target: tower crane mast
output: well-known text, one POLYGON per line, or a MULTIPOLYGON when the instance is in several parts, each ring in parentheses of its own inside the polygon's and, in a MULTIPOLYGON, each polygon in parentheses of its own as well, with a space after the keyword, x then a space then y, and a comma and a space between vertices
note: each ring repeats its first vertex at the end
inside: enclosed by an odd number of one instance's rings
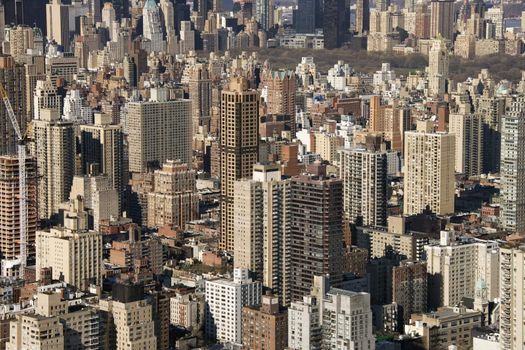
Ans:
POLYGON ((24 279, 24 274, 27 261, 28 220, 27 190, 26 159, 26 143, 8 96, 2 84, 0 84, 0 95, 6 108, 8 116, 16 134, 18 144, 17 148, 19 168, 19 208, 20 230, 20 278, 24 279))

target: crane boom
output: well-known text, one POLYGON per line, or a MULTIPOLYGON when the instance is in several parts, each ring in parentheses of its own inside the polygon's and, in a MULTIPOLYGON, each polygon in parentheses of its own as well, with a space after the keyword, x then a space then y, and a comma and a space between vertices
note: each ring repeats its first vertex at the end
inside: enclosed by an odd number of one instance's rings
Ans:
POLYGON ((24 138, 7 94, 2 84, 0 84, 0 95, 6 108, 8 116, 15 131, 18 141, 17 154, 18 152, 19 174, 19 208, 20 230, 20 278, 24 279, 24 274, 27 261, 27 249, 28 227, 28 216, 27 193, 26 170, 26 147, 24 138))
POLYGON ((11 123, 14 129, 19 142, 23 140, 23 136, 17 120, 13 110, 7 94, 2 84, 0 84, 0 94, 1 96, 8 113, 7 113, 11 123))

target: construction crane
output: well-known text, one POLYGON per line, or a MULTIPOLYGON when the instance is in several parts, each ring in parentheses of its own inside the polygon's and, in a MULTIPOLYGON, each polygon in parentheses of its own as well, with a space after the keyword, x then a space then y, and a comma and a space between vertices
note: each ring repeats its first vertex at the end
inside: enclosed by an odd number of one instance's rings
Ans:
POLYGON ((28 220, 27 190, 26 173, 26 145, 25 138, 22 133, 9 99, 9 98, 2 84, 0 84, 0 96, 2 99, 6 108, 8 116, 16 134, 18 146, 17 146, 19 169, 19 207, 20 229, 20 269, 19 274, 22 279, 24 278, 24 273, 27 261, 28 220))

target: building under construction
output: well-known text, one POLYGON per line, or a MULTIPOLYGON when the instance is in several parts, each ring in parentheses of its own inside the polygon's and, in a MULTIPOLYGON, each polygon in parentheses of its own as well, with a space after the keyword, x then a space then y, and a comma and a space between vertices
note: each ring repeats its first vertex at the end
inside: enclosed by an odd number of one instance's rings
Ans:
MULTIPOLYGON (((19 162, 16 155, 2 155, 0 158, 0 254, 2 259, 12 260, 18 258, 20 254, 20 206, 19 175, 19 162)), ((33 260, 35 255, 35 237, 37 225, 36 190, 36 161, 32 158, 26 159, 27 189, 27 193, 26 197, 28 210, 27 227, 27 249, 28 257, 29 261, 33 260)))

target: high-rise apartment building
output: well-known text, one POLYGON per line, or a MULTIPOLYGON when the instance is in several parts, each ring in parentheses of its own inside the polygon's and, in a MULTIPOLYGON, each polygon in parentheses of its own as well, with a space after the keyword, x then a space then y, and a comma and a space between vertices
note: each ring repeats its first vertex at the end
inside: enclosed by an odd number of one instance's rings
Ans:
POLYGON ((29 49, 33 54, 43 54, 43 39, 42 34, 39 28, 33 28, 29 26, 21 25, 19 26, 15 26, 7 29, 5 34, 6 50, 4 51, 12 56, 18 58, 27 54, 29 49))
POLYGON ((454 173, 455 139, 453 134, 449 134, 432 132, 432 125, 430 121, 418 122, 417 131, 405 132, 404 142, 405 162, 404 193, 404 215, 420 214, 427 206, 434 212, 442 215, 454 213, 455 178, 454 173))
POLYGON ((98 175, 90 173, 93 166, 97 166, 100 173, 106 175, 110 179, 112 188, 118 191, 120 200, 119 203, 123 203, 126 183, 126 173, 124 155, 124 136, 121 125, 112 125, 110 115, 98 113, 95 116, 93 125, 80 125, 80 141, 82 168, 83 174, 98 175))
POLYGON ((429 243, 428 235, 423 233, 413 232, 406 230, 403 217, 389 216, 387 220, 388 222, 388 227, 376 226, 357 228, 356 243, 359 247, 368 250, 371 258, 380 258, 392 253, 404 258, 419 261, 424 260, 425 256, 424 246, 429 243))
POLYGON ((292 136, 290 137, 295 138, 295 112, 296 114, 295 105, 296 93, 297 89, 296 84, 296 77, 294 71, 284 71, 286 70, 273 71, 267 70, 262 77, 262 83, 266 89, 266 98, 267 114, 276 115, 287 115, 293 118, 290 124, 292 136))
POLYGON ((474 298, 476 284, 481 280, 487 287, 487 297, 489 301, 498 297, 499 271, 499 244, 495 241, 472 240, 463 242, 455 240, 453 232, 441 231, 440 245, 430 245, 426 246, 428 282, 429 298, 428 302, 430 309, 439 306, 453 306, 459 304, 464 297, 474 298))
POLYGON ((196 173, 186 165, 179 161, 167 160, 163 165, 161 170, 156 170, 154 174, 154 190, 147 194, 148 211, 147 222, 149 227, 160 227, 165 225, 174 226, 184 229, 187 222, 197 219, 199 212, 199 197, 196 190, 196 173))
POLYGON ((98 231, 102 222, 118 219, 120 215, 119 204, 119 198, 120 194, 117 190, 113 188, 110 176, 100 175, 96 176, 88 175, 74 177, 69 199, 73 200, 79 196, 83 199, 85 207, 90 209, 93 217, 93 229, 98 231))
POLYGON ((290 182, 286 180, 281 180, 280 166, 276 164, 255 164, 253 172, 253 180, 237 180, 234 185, 234 228, 235 232, 234 243, 234 267, 246 268, 253 272, 258 280, 262 281, 264 287, 269 288, 280 300, 286 306, 289 302, 289 253, 290 225, 289 208, 290 182))
POLYGON ((260 24, 263 30, 267 31, 274 27, 274 12, 275 4, 274 0, 256 0, 255 3, 255 17, 256 21, 260 24))
POLYGON ((242 310, 242 341, 243 347, 256 350, 278 350, 286 348, 288 339, 287 312, 281 308, 278 298, 272 295, 263 295, 261 299, 261 306, 245 306, 242 310))
POLYGON ((40 119, 33 121, 34 129, 34 154, 37 160, 38 190, 38 210, 40 219, 50 218, 53 214, 58 212, 59 205, 68 199, 72 184, 75 171, 76 142, 73 124, 59 120, 58 111, 53 109, 42 109, 40 112, 40 119))
MULTIPOLYGON (((24 66, 16 64, 12 56, 0 56, 0 83, 4 88, 11 103, 14 112, 22 132, 24 133, 28 120, 26 117, 26 96, 25 73, 24 66)), ((16 154, 16 145, 17 137, 13 127, 8 116, 6 107, 2 104, 0 107, 0 155, 9 154, 16 154)))
POLYGON ((428 3, 416 3, 415 8, 415 35, 420 38, 429 38, 431 35, 431 14, 428 13, 428 3))
POLYGON ((221 112, 219 130, 220 176, 221 186, 221 248, 230 251, 234 249, 234 180, 251 177, 253 169, 253 165, 258 161, 258 145, 259 135, 258 130, 259 122, 258 118, 259 98, 257 91, 248 88, 248 81, 241 77, 231 78, 228 89, 221 91, 221 112))
POLYGON ((343 184, 341 179, 323 177, 322 167, 317 175, 299 175, 291 179, 290 208, 290 262, 291 272, 290 276, 291 282, 290 288, 292 301, 301 300, 303 296, 308 295, 313 284, 314 276, 330 275, 330 282, 336 286, 342 279, 341 267, 343 263, 343 227, 342 223, 343 217, 343 184))
POLYGON ((36 264, 37 280, 41 278, 42 268, 52 268, 52 278, 56 280, 61 278, 67 283, 83 290, 87 290, 90 285, 100 285, 102 281, 102 236, 100 232, 87 230, 87 220, 82 200, 77 198, 72 203, 73 208, 64 214, 64 227, 54 227, 47 231, 37 231, 36 244, 36 264))
POLYGON ((505 112, 506 99, 501 96, 480 96, 477 102, 476 112, 482 115, 483 121, 483 158, 483 173, 498 172, 500 171, 501 144, 501 136, 502 118, 505 112))
POLYGON ((525 272, 524 268, 525 264, 525 251, 523 247, 516 248, 508 247, 502 247, 500 250, 500 277, 499 284, 500 310, 499 315, 500 345, 502 349, 516 349, 521 347, 525 342, 525 311, 524 307, 525 303, 525 272))
POLYGON ((452 346, 461 349, 472 349, 473 330, 482 325, 482 312, 475 310, 470 310, 462 305, 452 307, 446 307, 440 308, 436 311, 414 316, 410 325, 405 325, 405 334, 417 334, 421 335, 421 341, 424 349, 447 349, 452 346))
POLYGON ((358 146, 352 149, 345 149, 340 152, 340 178, 343 179, 343 194, 344 214, 346 219, 352 222, 368 226, 381 226, 386 225, 387 193, 387 152, 370 150, 363 146, 358 146))
POLYGON ((197 330, 204 325, 204 312, 205 310, 204 295, 190 292, 182 293, 184 292, 179 292, 170 298, 170 324, 183 327, 192 330, 197 330))
POLYGON ((101 326, 98 311, 93 307, 82 304, 78 304, 72 307, 69 306, 70 300, 63 300, 63 293, 59 289, 58 291, 40 292, 36 295, 36 304, 35 311, 37 315, 43 318, 58 318, 59 324, 63 325, 64 343, 64 350, 84 349, 89 350, 99 349, 100 343, 100 334, 101 326))
POLYGON ((296 92, 297 90, 295 73, 292 71, 280 70, 278 71, 268 71, 262 76, 263 83, 267 90, 267 96, 266 101, 268 114, 291 115, 295 115, 295 104, 296 92))
POLYGON ((321 301, 313 295, 307 295, 309 296, 304 296, 302 300, 292 302, 288 309, 288 345, 289 349, 297 350, 306 349, 320 349, 322 334, 320 315, 321 301))
POLYGON ((466 113, 457 114, 452 112, 449 116, 449 132, 455 135, 455 171, 468 177, 483 174, 483 163, 482 159, 483 155, 483 123, 482 116, 478 114, 466 113))
POLYGON ((525 138, 525 97, 518 97, 509 107, 503 119, 501 134, 501 166, 500 170, 501 176, 501 221, 504 228, 514 231, 521 232, 525 232, 525 149, 523 141, 525 138))
MULTIPOLYGON (((4 155, 6 156, 0 156, 0 206, 3 210, 0 210, 0 253, 3 259, 13 260, 18 258, 20 254, 20 233, 21 235, 20 218, 19 162, 17 156, 4 155)), ((27 202, 27 240, 28 256, 33 257, 35 252, 34 247, 35 237, 37 225, 37 192, 36 163, 33 158, 26 159, 26 179, 27 193, 24 195, 27 202)))
POLYGON ((430 22, 430 37, 435 38, 440 36, 446 39, 452 41, 454 36, 455 28, 455 21, 454 0, 432 0, 430 3, 431 10, 430 8, 431 15, 430 22))
POLYGON ((398 305, 399 311, 402 315, 404 323, 408 323, 412 314, 426 312, 428 307, 427 300, 428 287, 427 274, 427 267, 425 262, 417 262, 409 260, 401 261, 399 266, 393 267, 392 276, 392 301, 398 305))
POLYGON ((6 344, 6 350, 33 349, 64 349, 65 342, 63 325, 60 322, 58 317, 43 317, 39 315, 26 314, 19 314, 10 324, 10 336, 9 340, 6 344))
POLYGON ((129 172, 141 172, 150 167, 158 167, 168 159, 178 159, 185 163, 190 163, 192 155, 191 141, 192 137, 191 116, 191 100, 168 100, 168 90, 161 88, 151 89, 151 97, 149 101, 143 102, 131 102, 127 104, 128 141, 129 145, 129 172))
POLYGON ((154 314, 151 302, 144 297, 144 288, 136 285, 130 285, 118 284, 113 287, 111 299, 101 299, 99 303, 99 309, 108 315, 109 330, 106 336, 117 333, 115 339, 110 339, 110 347, 108 348, 119 350, 133 349, 138 350, 157 350, 157 345, 158 339, 156 335, 154 314))
MULTIPOLYGON (((429 82, 428 87, 428 96, 442 96, 447 90, 447 83, 449 72, 449 65, 448 50, 443 39, 438 38, 432 41, 432 45, 429 51, 428 78, 429 82)), ((432 4, 440 2, 447 2, 448 0, 444 1, 438 0, 440 1, 433 1, 432 4)))
POLYGON ((335 288, 331 288, 322 301, 322 331, 323 337, 322 348, 342 350, 350 348, 371 350, 375 350, 375 337, 372 332, 372 314, 370 302, 370 294, 361 292, 359 293, 335 288))
POLYGON ((356 0, 355 21, 355 29, 354 31, 358 34, 363 34, 368 32, 370 28, 370 5, 369 0, 356 0))
POLYGON ((205 283, 205 298, 207 305, 205 317, 205 334, 210 339, 216 339, 222 342, 229 342, 238 344, 242 343, 242 308, 245 306, 251 306, 260 304, 262 290, 260 282, 251 280, 248 276, 248 269, 234 269, 234 275, 233 280, 224 279, 208 280, 205 283))
POLYGON ((193 135, 197 134, 199 131, 199 126, 205 127, 204 133, 210 131, 212 99, 212 85, 208 69, 203 65, 196 65, 190 68, 188 88, 189 92, 189 96, 192 102, 192 109, 193 135))

